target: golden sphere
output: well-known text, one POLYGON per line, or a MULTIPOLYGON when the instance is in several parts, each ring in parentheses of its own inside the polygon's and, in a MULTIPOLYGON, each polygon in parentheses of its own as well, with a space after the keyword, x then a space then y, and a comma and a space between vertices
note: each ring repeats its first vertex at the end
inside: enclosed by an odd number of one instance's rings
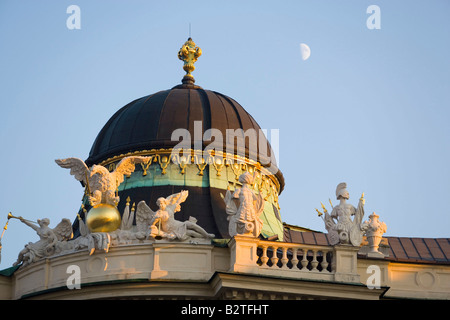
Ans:
POLYGON ((86 220, 86 224, 89 229, 91 233, 98 232, 111 232, 115 230, 120 227, 121 221, 121 216, 117 208, 111 205, 107 204, 99 204, 90 209, 87 215, 86 220))

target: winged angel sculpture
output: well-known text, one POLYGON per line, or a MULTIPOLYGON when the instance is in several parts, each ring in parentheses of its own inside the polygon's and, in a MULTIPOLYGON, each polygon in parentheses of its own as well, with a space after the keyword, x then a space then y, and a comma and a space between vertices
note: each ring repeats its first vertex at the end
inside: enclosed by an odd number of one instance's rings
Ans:
POLYGON ((37 225, 33 222, 20 217, 19 216, 20 221, 35 230, 40 238, 36 243, 29 242, 22 251, 20 251, 17 261, 13 265, 15 266, 23 262, 23 267, 42 258, 53 255, 55 252, 58 242, 68 240, 73 237, 72 229, 72 225, 69 219, 62 219, 60 223, 53 229, 49 227, 50 221, 48 218, 40 219, 37 220, 37 225))
POLYGON ((242 184, 242 188, 236 190, 233 194, 228 189, 224 200, 226 207, 227 218, 229 222, 229 235, 232 237, 238 234, 245 235, 250 235, 254 237, 258 237, 261 231, 264 222, 259 218, 264 209, 264 198, 259 194, 255 194, 251 188, 254 178, 250 173, 246 172, 239 177, 239 180, 242 184), (239 199, 239 206, 238 208, 232 199, 239 199))
POLYGON ((191 216, 188 221, 176 221, 173 215, 181 210, 180 204, 184 202, 188 196, 188 191, 182 191, 166 198, 162 197, 158 198, 156 203, 159 209, 155 212, 143 201, 140 201, 137 206, 136 213, 136 219, 137 231, 147 237, 150 236, 157 239, 164 238, 171 240, 177 239, 183 241, 192 238, 214 238, 216 235, 207 233, 203 228, 196 224, 197 220, 191 216))
POLYGON ((79 181, 83 182, 87 189, 91 206, 95 206, 101 203, 104 203, 112 205, 116 207, 118 205, 120 198, 115 194, 118 187, 124 180, 124 175, 129 175, 134 172, 136 163, 147 163, 150 159, 149 157, 131 156, 122 159, 117 165, 114 171, 110 172, 106 167, 94 164, 90 169, 81 159, 76 158, 58 159, 54 161, 61 167, 70 169, 70 173, 79 181))

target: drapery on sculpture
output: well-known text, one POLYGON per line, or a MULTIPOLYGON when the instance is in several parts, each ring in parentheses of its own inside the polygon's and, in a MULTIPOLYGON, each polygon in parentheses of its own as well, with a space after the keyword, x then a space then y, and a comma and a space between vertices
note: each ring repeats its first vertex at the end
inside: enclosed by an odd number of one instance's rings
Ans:
POLYGON ((22 266, 25 266, 42 258, 53 255, 56 251, 58 242, 63 241, 67 241, 73 237, 71 221, 68 219, 62 219, 60 223, 53 229, 49 227, 50 221, 48 218, 38 219, 36 223, 21 217, 17 217, 21 222, 35 230, 40 239, 36 242, 26 244, 24 249, 20 251, 17 261, 12 265, 15 266, 23 262, 22 266))
POLYGON ((336 198, 341 201, 338 206, 334 206, 330 215, 322 203, 323 213, 316 209, 320 217, 324 214, 326 215, 323 219, 332 245, 339 244, 350 244, 354 246, 358 246, 361 244, 364 231, 363 225, 361 225, 364 214, 364 203, 365 205, 364 192, 359 200, 358 207, 356 208, 352 205, 346 202, 349 198, 349 194, 346 183, 340 183, 336 189, 336 198), (353 220, 350 218, 354 216, 353 220))
POLYGON ((261 231, 263 224, 263 222, 260 217, 264 209, 264 199, 260 194, 256 194, 251 188, 254 178, 248 171, 239 176, 239 182, 242 183, 242 188, 236 189, 233 194, 228 189, 225 196, 224 200, 226 207, 227 218, 229 222, 229 235, 232 237, 238 234, 258 237, 261 231), (239 206, 238 208, 232 199, 239 199, 239 206))
POLYGON ((156 239, 166 239, 173 240, 177 239, 183 241, 192 238, 199 238, 210 239, 215 237, 215 235, 207 233, 203 228, 196 224, 197 220, 193 217, 191 217, 186 221, 179 221, 174 219, 174 214, 182 209, 180 205, 188 198, 188 191, 182 191, 166 198, 162 197, 158 198, 156 202, 159 208, 156 212, 152 211, 145 201, 140 201, 137 206, 136 215, 136 223, 138 232, 139 232, 146 237, 150 236, 156 239))

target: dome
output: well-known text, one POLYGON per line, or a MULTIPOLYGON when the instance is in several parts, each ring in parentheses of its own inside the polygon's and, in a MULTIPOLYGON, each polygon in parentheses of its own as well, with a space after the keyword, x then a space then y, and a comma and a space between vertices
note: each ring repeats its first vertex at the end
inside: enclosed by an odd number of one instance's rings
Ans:
MULTIPOLYGON (((223 94, 213 91, 203 89, 195 85, 183 84, 132 101, 117 111, 100 131, 92 147, 86 162, 88 166, 99 163, 117 155, 138 151, 160 148, 172 148, 177 146, 181 140, 172 138, 172 133, 178 129, 187 129, 191 138, 188 146, 193 149, 196 147, 194 139, 200 137, 202 150, 216 141, 206 141, 202 138, 209 128, 219 130, 223 138, 223 143, 219 146, 224 152, 228 149, 256 161, 260 162, 263 166, 267 164, 275 164, 272 148, 254 118, 235 100, 223 94), (252 149, 248 140, 242 141, 244 137, 238 133, 240 128, 244 132, 254 132, 258 142, 252 149), (195 132, 195 121, 199 123, 200 132, 195 132), (235 139, 225 139, 230 136, 230 132, 235 134, 235 139), (239 149, 238 138, 242 143, 243 148, 239 149)), ((278 169, 275 173, 280 181, 281 191, 284 186, 284 178, 278 169)))
MULTIPOLYGON (((175 215, 176 220, 184 221, 194 217, 199 225, 209 233, 215 234, 216 238, 229 238, 227 216, 223 198, 226 192, 240 187, 239 176, 245 172, 250 172, 254 178, 253 189, 264 197, 264 211, 260 218, 264 221, 261 235, 268 237, 277 235, 281 241, 283 237, 283 224, 279 212, 278 195, 283 191, 284 181, 282 173, 278 170, 272 148, 255 119, 235 100, 223 94, 194 85, 195 81, 190 73, 196 68, 190 63, 196 59, 186 62, 183 68, 187 73, 180 85, 139 98, 129 103, 114 113, 100 131, 85 162, 88 166, 101 165, 112 171, 122 158, 129 156, 143 156, 150 157, 151 161, 137 165, 134 172, 126 178, 117 191, 120 201, 117 208, 123 214, 127 202, 137 204, 144 200, 152 210, 157 211, 156 200, 184 190, 189 192, 188 198, 181 206, 181 211, 175 215)), ((79 214, 82 218, 89 209, 90 204, 85 194, 79 214)), ((78 235, 78 220, 74 221, 74 235, 78 235)), ((201 54, 200 50, 196 50, 197 57, 201 54)))

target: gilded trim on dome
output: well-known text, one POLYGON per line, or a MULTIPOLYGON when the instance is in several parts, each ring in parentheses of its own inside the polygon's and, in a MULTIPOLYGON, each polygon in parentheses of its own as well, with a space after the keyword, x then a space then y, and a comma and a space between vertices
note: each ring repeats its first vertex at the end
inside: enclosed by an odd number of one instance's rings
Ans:
POLYGON ((145 175, 149 165, 152 163, 157 163, 161 166, 162 174, 165 174, 167 167, 171 161, 175 164, 179 165, 183 174, 187 164, 195 164, 199 170, 198 174, 202 175, 207 165, 211 165, 215 168, 217 176, 220 176, 224 166, 231 167, 237 181, 240 174, 246 171, 251 173, 255 170, 259 171, 262 176, 266 176, 274 186, 277 192, 280 193, 280 183, 273 174, 258 162, 241 156, 220 152, 211 151, 205 156, 203 150, 184 149, 192 154, 190 156, 190 161, 179 156, 181 149, 177 150, 172 148, 166 149, 162 148, 147 150, 135 151, 115 156, 102 161, 98 164, 107 167, 111 172, 115 167, 115 163, 128 156, 148 156, 152 157, 151 161, 147 164, 147 169, 143 168, 143 175, 145 175))
POLYGON ((224 168, 228 168, 234 175, 234 188, 238 183, 238 179, 241 174, 247 171, 251 173, 257 172, 253 188, 259 192, 262 192, 266 201, 272 200, 279 210, 278 196, 280 191, 280 185, 276 177, 259 163, 249 159, 234 155, 210 151, 207 156, 202 156, 203 152, 199 150, 188 149, 187 151, 191 153, 189 157, 179 155, 182 149, 177 150, 171 149, 153 149, 149 150, 136 151, 115 156, 103 161, 99 164, 106 167, 111 171, 115 170, 115 165, 123 158, 129 156, 147 156, 152 158, 147 164, 140 164, 142 171, 142 176, 146 176, 151 165, 157 164, 161 170, 161 175, 166 175, 169 166, 178 166, 181 175, 186 174, 186 170, 195 166, 197 169, 197 175, 202 176, 206 166, 213 168, 218 178, 222 175, 224 168))

